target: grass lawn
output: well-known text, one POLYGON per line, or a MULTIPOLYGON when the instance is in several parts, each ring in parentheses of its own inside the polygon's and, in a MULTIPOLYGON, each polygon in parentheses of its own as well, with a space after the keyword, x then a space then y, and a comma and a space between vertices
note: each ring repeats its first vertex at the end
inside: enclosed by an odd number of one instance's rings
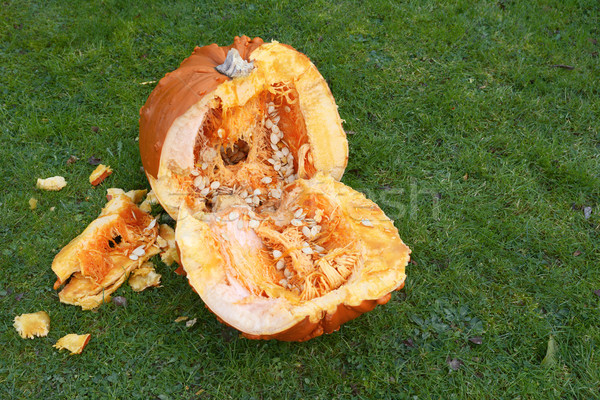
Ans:
POLYGON ((600 4, 597 0, 501 1, 318 1, 308 4, 285 1, 246 2, 238 1, 133 2, 119 1, 3 1, 0 7, 0 254, 0 398, 227 399, 329 399, 333 398, 402 399, 597 398, 600 388, 600 126, 600 4), (138 112, 155 85, 142 82, 157 81, 191 53, 195 45, 228 44, 239 34, 287 43, 310 56, 330 85, 348 133, 350 159, 343 181, 368 194, 394 220, 402 238, 414 250, 406 287, 387 304, 343 326, 338 332, 303 343, 250 341, 218 322, 183 278, 157 262, 164 286, 135 294, 126 284, 116 294, 128 298, 127 308, 108 303, 93 313, 59 303, 50 266, 55 254, 95 218, 104 204, 106 187, 147 188, 137 148, 138 112), (12 326, 15 315, 46 309, 53 321, 48 337, 23 341, 12 326), (93 335, 82 355, 70 356, 51 347, 59 337, 73 332, 93 335), (87 179, 94 167, 86 161, 93 155, 116 170, 101 187, 91 188, 87 179), (36 177, 64 175, 69 185, 59 193, 35 190, 36 177), (557 344, 553 362, 542 364, 551 336, 557 344), (173 319, 185 315, 198 321, 189 328, 173 319), (36 210, 28 209, 31 196, 40 201, 36 210), (67 165, 70 155, 80 160, 67 165))

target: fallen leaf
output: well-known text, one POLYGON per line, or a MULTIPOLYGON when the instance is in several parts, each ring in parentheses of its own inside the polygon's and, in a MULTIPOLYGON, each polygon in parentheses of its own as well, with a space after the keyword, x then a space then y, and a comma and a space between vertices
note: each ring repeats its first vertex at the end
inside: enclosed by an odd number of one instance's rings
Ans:
POLYGON ((112 298, 112 302, 117 306, 127 307, 127 300, 125 297, 121 296, 116 296, 112 298))
POLYGON ((186 316, 179 316, 181 317, 176 318, 174 322, 178 323, 184 321, 188 320, 190 318, 186 316))
POLYGON ((475 344, 480 345, 482 344, 483 338, 480 336, 476 336, 468 339, 470 342, 475 344))
POLYGON ((193 326, 197 322, 197 318, 196 318, 186 321, 186 327, 188 327, 188 328, 193 326))
POLYGON ((450 368, 455 371, 459 370, 460 368, 464 363, 460 360, 456 358, 450 359, 448 356, 447 360, 446 360, 450 368))
POLYGON ((74 163, 79 160, 79 158, 73 155, 72 154, 66 162, 67 165, 70 165, 74 163))
POLYGON ((95 126, 92 126, 91 129, 94 133, 97 133, 99 131, 99 127, 95 126))
POLYGON ((96 157, 92 155, 88 160, 88 163, 91 165, 98 165, 100 164, 102 160, 101 159, 96 157))
POLYGON ((583 253, 579 250, 578 250, 574 252, 573 255, 575 257, 576 257, 582 254, 583 253))
POLYGON ((469 178, 469 174, 467 173, 463 176, 463 180, 465 180, 465 181, 469 178))
POLYGON ((547 346, 547 350, 546 355, 542 361, 540 366, 550 367, 556 364, 556 357, 557 347, 556 342, 553 336, 551 335, 550 335, 547 346))
POLYGON ((592 214, 592 207, 591 207, 587 206, 589 207, 584 207, 583 212, 584 210, 584 217, 586 220, 590 218, 592 214))
POLYGON ((556 65, 551 65, 552 68, 559 68, 568 70, 572 70, 576 68, 573 66, 562 64, 554 64, 556 65))

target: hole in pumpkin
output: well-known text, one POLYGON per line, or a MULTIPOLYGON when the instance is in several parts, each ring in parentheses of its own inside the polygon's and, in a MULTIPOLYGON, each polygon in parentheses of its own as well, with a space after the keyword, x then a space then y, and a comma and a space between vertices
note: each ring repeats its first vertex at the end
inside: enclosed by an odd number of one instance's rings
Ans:
POLYGON ((247 142, 241 139, 239 139, 230 147, 225 148, 224 146, 221 146, 220 154, 223 161, 226 166, 233 165, 237 164, 246 160, 249 152, 250 148, 247 142))
POLYGON ((114 248, 119 244, 122 242, 122 237, 119 235, 118 235, 110 239, 108 243, 110 248, 114 248))
POLYGON ((212 211, 220 196, 238 196, 238 204, 247 205, 260 212, 265 208, 278 209, 285 186, 294 182, 299 176, 304 177, 310 176, 316 172, 312 162, 305 123, 301 113, 297 90, 292 84, 280 82, 269 87, 248 100, 243 105, 224 107, 220 99, 216 98, 205 115, 195 140, 194 151, 194 165, 184 181, 188 186, 188 192, 194 198, 192 202, 205 211, 212 211))

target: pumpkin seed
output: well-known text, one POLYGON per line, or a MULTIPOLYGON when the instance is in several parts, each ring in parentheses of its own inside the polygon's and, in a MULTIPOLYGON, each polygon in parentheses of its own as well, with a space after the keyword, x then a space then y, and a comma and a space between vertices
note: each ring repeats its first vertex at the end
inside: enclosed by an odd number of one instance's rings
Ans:
POLYGON ((284 259, 280 259, 277 263, 276 265, 276 269, 279 270, 283 270, 285 267, 285 261, 284 259))

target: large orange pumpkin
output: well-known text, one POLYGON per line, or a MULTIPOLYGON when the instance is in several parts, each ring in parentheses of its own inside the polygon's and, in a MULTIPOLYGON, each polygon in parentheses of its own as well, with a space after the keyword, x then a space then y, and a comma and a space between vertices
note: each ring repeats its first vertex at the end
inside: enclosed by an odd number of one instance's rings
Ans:
POLYGON ((192 286, 212 311, 222 320, 252 338, 291 340, 305 340, 338 329, 341 324, 389 300, 392 291, 403 287, 410 250, 401 240, 393 224, 376 205, 361 194, 339 182, 347 163, 348 147, 335 102, 326 82, 309 59, 289 46, 236 36, 233 46, 221 47, 214 45, 199 48, 175 70, 161 80, 140 112, 140 151, 146 174, 159 201, 177 222, 176 237, 182 265, 192 286))

